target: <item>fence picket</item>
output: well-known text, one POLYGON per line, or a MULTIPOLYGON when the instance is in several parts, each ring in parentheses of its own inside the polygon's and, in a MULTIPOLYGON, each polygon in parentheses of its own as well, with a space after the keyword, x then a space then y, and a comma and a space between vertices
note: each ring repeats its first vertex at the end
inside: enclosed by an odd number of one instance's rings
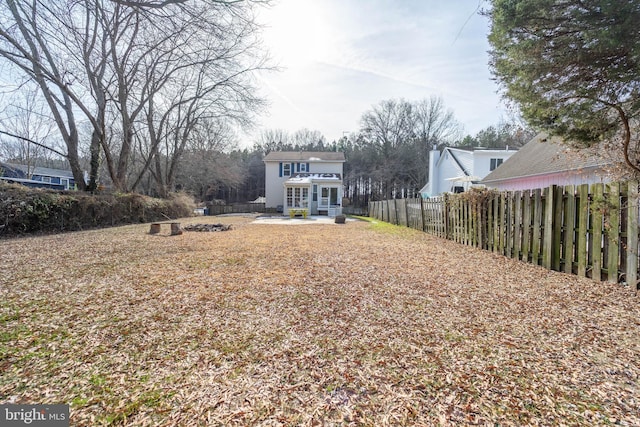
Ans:
POLYGON ((604 225, 603 222, 602 208, 601 207, 604 202, 604 185, 600 183, 592 185, 593 204, 591 210, 591 218, 592 240, 591 250, 592 270, 592 278, 595 280, 600 281, 602 276, 602 255, 603 241, 602 234, 604 225))
POLYGON ((378 219, 399 225, 413 228, 466 245, 480 248, 551 269, 590 277, 597 281, 604 280, 615 282, 622 280, 634 289, 638 290, 640 230, 639 182, 628 182, 623 185, 619 183, 570 186, 512 192, 492 193, 485 199, 455 195, 447 195, 429 200, 406 199, 371 202, 367 211, 378 219))
POLYGON ((609 189, 608 194, 609 208, 608 213, 609 215, 607 233, 608 245, 607 278, 609 282, 617 283, 618 279, 619 251, 620 243, 620 232, 619 228, 620 224, 620 187, 619 183, 612 183, 608 185, 609 189))
POLYGON ((627 192, 627 234, 626 257, 626 269, 625 280, 632 289, 637 289, 638 275, 638 225, 639 221, 638 192, 638 181, 632 181, 628 183, 627 192))
POLYGON ((551 246, 552 244, 551 255, 551 269, 560 272, 561 260, 563 213, 564 209, 563 205, 564 201, 564 188, 559 186, 555 188, 553 207, 553 228, 551 246))
POLYGON ((578 204, 579 208, 578 235, 577 256, 578 264, 578 275, 584 277, 586 276, 588 256, 587 251, 587 238, 589 229, 588 225, 589 213, 589 209, 588 184, 583 184, 578 187, 578 204))
POLYGON ((542 266, 548 269, 552 269, 553 239, 553 223, 555 207, 554 207, 555 195, 557 188, 555 185, 544 189, 544 225, 542 245, 542 266))
POLYGON ((500 202, 501 196, 497 193, 493 198, 492 203, 493 201, 493 252, 500 252, 500 202))
POLYGON ((505 238, 505 256, 512 258, 513 246, 513 193, 509 192, 506 195, 506 211, 505 215, 506 219, 505 224, 506 225, 505 230, 506 233, 505 238))
POLYGON ((526 191, 523 195, 524 200, 523 207, 524 212, 523 215, 523 228, 522 251, 522 255, 521 260, 527 262, 529 261, 529 257, 531 250, 531 221, 532 217, 531 212, 532 207, 531 202, 531 191, 526 191))
POLYGON ((520 259, 521 248, 522 242, 522 192, 517 190, 514 194, 514 239, 513 254, 513 258, 520 259))
POLYGON ((570 274, 573 272, 574 251, 575 227, 575 187, 571 185, 564 188, 566 197, 564 208, 564 235, 563 244, 564 266, 564 272, 570 274))
POLYGON ((542 212, 542 195, 540 189, 536 189, 533 193, 534 199, 534 208, 532 238, 532 257, 531 262, 536 265, 540 265, 540 255, 541 233, 542 219, 543 221, 542 212))

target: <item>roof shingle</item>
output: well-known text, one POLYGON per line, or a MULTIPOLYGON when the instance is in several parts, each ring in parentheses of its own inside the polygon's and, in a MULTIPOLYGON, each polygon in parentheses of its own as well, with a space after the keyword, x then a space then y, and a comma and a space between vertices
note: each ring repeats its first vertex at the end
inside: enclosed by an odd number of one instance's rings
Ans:
POLYGON ((562 143, 562 139, 558 137, 550 137, 543 133, 540 133, 525 145, 516 153, 483 179, 481 183, 486 183, 524 177, 604 166, 611 164, 611 162, 594 155, 584 155, 575 150, 572 150, 562 143))
POLYGON ((344 152, 311 152, 297 151, 295 152, 291 151, 289 152, 271 152, 265 156, 264 161, 302 161, 306 162, 311 161, 325 161, 344 162, 345 160, 344 152))

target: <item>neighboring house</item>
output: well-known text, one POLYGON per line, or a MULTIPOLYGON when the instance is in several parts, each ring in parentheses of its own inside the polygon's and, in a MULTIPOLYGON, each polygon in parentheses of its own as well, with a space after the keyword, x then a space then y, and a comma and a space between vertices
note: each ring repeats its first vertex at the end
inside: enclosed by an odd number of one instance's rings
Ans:
POLYGON ((31 187, 47 188, 61 190, 66 190, 75 189, 75 183, 72 172, 67 170, 56 169, 40 167, 31 167, 24 165, 4 163, 0 163, 0 179, 8 182, 19 183, 31 187))
POLYGON ((606 170, 606 166, 611 166, 611 162, 598 157, 581 154, 561 144, 561 139, 557 137, 548 137, 544 134, 538 134, 502 165, 484 178, 481 183, 487 187, 512 191, 543 188, 553 185, 574 185, 599 183, 609 181, 606 170))
POLYGON ((289 215, 290 209, 298 211, 306 210, 310 215, 325 215, 334 216, 341 213, 342 205, 344 152, 271 152, 264 158, 265 168, 265 209, 275 209, 289 215))
POLYGON ((429 156, 429 181, 420 191, 423 198, 438 196, 443 193, 459 193, 465 191, 482 180, 488 174, 517 152, 517 150, 476 148, 462 148, 446 147, 442 151, 432 150, 429 156))

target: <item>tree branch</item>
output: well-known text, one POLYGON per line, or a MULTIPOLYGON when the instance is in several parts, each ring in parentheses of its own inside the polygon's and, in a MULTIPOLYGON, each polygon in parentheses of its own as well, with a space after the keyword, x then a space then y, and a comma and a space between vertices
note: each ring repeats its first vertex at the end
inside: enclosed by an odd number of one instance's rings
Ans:
POLYGON ((65 158, 69 157, 65 154, 53 148, 37 142, 28 138, 17 135, 6 131, 0 130, 0 134, 2 134, 18 139, 22 140, 31 144, 33 144, 40 147, 48 150, 56 154, 65 158))

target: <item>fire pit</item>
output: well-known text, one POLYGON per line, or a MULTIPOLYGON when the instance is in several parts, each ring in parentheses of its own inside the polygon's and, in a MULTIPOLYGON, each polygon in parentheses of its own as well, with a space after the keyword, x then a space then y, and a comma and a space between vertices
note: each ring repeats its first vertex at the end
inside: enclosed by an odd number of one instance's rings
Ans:
POLYGON ((208 232, 218 232, 231 230, 233 226, 223 224, 194 224, 188 225, 182 228, 185 231, 208 232))

